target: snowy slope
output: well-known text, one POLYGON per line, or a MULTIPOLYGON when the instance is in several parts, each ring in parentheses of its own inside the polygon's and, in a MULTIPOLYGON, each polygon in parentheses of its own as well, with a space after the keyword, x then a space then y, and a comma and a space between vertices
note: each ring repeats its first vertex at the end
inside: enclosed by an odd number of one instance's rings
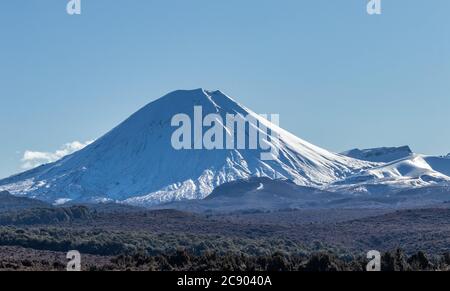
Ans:
MULTIPOLYGON (((399 163, 405 162, 405 160, 409 160, 411 165, 417 165, 419 173, 423 168, 431 170, 450 177, 450 154, 446 156, 436 156, 422 155, 414 153, 411 150, 407 145, 402 147, 389 147, 366 149, 355 149, 348 151, 342 153, 343 155, 362 160, 376 162, 392 163, 398 160, 404 160, 399 163), (422 159, 419 163, 413 161, 415 157, 415 161, 422 159)), ((378 181, 378 183, 382 183, 382 181, 378 181)), ((400 177, 403 175, 396 175, 400 177)), ((385 166, 389 168, 389 165, 385 166)))
POLYGON ((333 183, 326 188, 330 190, 345 192, 360 193, 370 193, 374 194, 379 193, 388 193, 394 190, 409 188, 418 188, 439 185, 445 186, 450 184, 450 177, 433 169, 427 161, 425 156, 416 154, 411 154, 410 156, 366 170, 337 182, 333 183))
POLYGON ((323 186, 335 181, 344 179, 361 171, 375 166, 375 164, 350 158, 327 151, 302 140, 262 118, 219 91, 207 91, 199 89, 188 91, 175 91, 147 105, 111 131, 82 150, 55 162, 0 181, 0 190, 6 190, 14 194, 37 198, 47 201, 61 203, 71 201, 103 201, 112 200, 141 205, 151 205, 163 202, 203 198, 210 194, 215 187, 230 181, 257 176, 290 179, 299 185, 312 186, 323 186), (281 152, 278 159, 271 161, 261 161, 261 150, 175 150, 171 145, 171 137, 174 129, 171 125, 171 119, 175 114, 184 113, 193 117, 193 106, 202 106, 204 115, 211 113, 219 113, 224 120, 226 114, 250 114, 280 136, 279 140, 271 143, 281 152))
POLYGON ((437 171, 445 175, 450 176, 450 154, 444 157, 428 156, 424 156, 425 161, 436 171, 437 171))

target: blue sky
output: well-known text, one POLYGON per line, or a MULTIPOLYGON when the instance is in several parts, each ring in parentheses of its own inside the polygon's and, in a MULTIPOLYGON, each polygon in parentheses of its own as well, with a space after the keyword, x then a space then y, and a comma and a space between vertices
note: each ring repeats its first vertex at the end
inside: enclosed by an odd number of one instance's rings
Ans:
POLYGON ((415 151, 430 154, 450 153, 450 17, 450 0, 382 0, 384 13, 380 16, 367 16, 365 7, 367 0, 157 0, 82 0, 82 16, 70 16, 65 13, 66 0, 3 0, 0 6, 0 178, 21 171, 21 158, 26 150, 54 152, 66 143, 74 141, 85 142, 99 137, 145 104, 175 89, 221 89, 258 113, 280 113, 282 126, 304 139, 333 151, 341 151, 355 147, 366 147, 410 145, 415 151))

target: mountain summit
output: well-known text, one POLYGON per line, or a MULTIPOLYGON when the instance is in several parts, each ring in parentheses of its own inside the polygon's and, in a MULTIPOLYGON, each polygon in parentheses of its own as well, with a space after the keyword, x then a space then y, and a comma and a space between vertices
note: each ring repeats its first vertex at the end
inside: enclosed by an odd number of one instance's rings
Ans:
MULTIPOLYGON (((31 197, 54 203, 73 201, 118 201, 132 204, 152 205, 164 202, 205 198, 218 186, 231 181, 253 177, 265 177, 277 179, 288 179, 299 185, 310 186, 322 186, 347 177, 374 166, 372 163, 333 153, 313 145, 284 130, 235 101, 220 91, 209 91, 198 89, 175 91, 145 106, 115 128, 83 149, 56 162, 42 166, 0 181, 0 190, 7 190, 13 194, 31 197), (173 145, 173 134, 177 128, 173 126, 173 118, 180 115, 195 120, 195 108, 201 108, 203 117, 213 113, 216 120, 209 120, 209 125, 215 124, 226 137, 233 139, 233 135, 224 124, 227 115, 250 116, 279 138, 267 142, 279 154, 271 160, 261 159, 264 150, 237 147, 233 149, 176 149, 173 145)), ((249 125, 245 131, 247 139, 251 130, 249 125)))

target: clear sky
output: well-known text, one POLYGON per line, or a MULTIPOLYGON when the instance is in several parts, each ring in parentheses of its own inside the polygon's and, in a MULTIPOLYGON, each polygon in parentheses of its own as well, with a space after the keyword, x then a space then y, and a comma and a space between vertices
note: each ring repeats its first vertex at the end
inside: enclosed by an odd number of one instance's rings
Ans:
POLYGON ((281 126, 308 141, 337 152, 356 147, 368 147, 410 145, 415 151, 428 154, 444 154, 450 152, 450 0, 382 0, 383 12, 381 16, 366 15, 367 0, 82 0, 82 16, 68 16, 64 8, 69 0, 1 0, 0 5, 0 178, 21 171, 21 158, 26 150, 53 152, 68 142, 92 140, 99 137, 145 104, 175 89, 220 89, 258 113, 280 113, 281 126))

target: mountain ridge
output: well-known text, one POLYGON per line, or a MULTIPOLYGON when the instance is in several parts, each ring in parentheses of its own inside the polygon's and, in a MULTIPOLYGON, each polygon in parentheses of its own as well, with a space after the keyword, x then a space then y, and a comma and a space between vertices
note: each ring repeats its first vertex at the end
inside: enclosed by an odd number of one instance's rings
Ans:
MULTIPOLYGON (((369 162, 361 161, 330 152, 304 141, 260 116, 221 92, 198 89, 194 90, 178 90, 168 94, 146 105, 110 131, 83 149, 54 163, 48 164, 0 181, 0 189, 7 190, 14 194, 23 195, 51 202, 60 201, 82 201, 91 202, 120 201, 126 203, 139 205, 146 204, 150 205, 176 200, 201 199, 207 196, 218 186, 227 182, 257 176, 289 179, 300 185, 319 186, 341 179, 361 170, 374 166, 369 162), (257 121, 279 135, 279 140, 270 142, 270 146, 278 150, 279 156, 270 161, 263 161, 259 158, 263 150, 234 149, 209 151, 205 150, 176 150, 171 147, 171 136, 174 130, 171 126, 171 119, 178 114, 184 114, 194 120, 194 106, 201 106, 204 114, 217 114, 225 120, 227 113, 254 117, 257 121)), ((222 132, 229 135, 227 129, 223 125, 222 132)))
POLYGON ((0 180, 0 191, 5 190, 15 195, 39 199, 54 204, 77 203, 116 202, 138 206, 150 206, 177 201, 203 199, 212 193, 217 187, 230 182, 258 177, 264 177, 274 180, 289 180, 299 186, 316 188, 321 191, 347 192, 356 194, 395 190, 410 187, 423 187, 450 183, 450 177, 434 170, 429 164, 441 167, 441 171, 446 170, 449 159, 434 160, 430 157, 414 154, 409 147, 368 149, 364 150, 357 149, 341 154, 333 153, 301 139, 237 102, 222 92, 197 89, 174 91, 144 106, 110 131, 84 148, 55 162, 0 180), (190 140, 191 149, 176 149, 173 144, 174 117, 180 115, 195 125, 189 125, 189 138, 196 137, 196 120, 200 119, 201 142, 203 147, 205 132, 213 128, 234 142, 234 147, 209 150, 200 147, 190 140), (264 133, 263 128, 278 138, 264 140, 270 150, 271 160, 262 159, 263 153, 267 154, 267 150, 261 148, 251 149, 246 147, 240 148, 236 142, 237 132, 229 128, 225 121, 230 114, 253 119, 257 122, 244 125, 245 145, 250 144, 250 132, 264 133), (205 121, 209 115, 215 118, 205 127, 205 121), (200 118, 196 115, 200 107, 200 118))
POLYGON ((346 156, 362 160, 373 162, 381 162, 385 163, 394 161, 403 158, 407 157, 414 153, 409 146, 402 146, 400 147, 385 147, 365 149, 354 149, 341 153, 346 156))

